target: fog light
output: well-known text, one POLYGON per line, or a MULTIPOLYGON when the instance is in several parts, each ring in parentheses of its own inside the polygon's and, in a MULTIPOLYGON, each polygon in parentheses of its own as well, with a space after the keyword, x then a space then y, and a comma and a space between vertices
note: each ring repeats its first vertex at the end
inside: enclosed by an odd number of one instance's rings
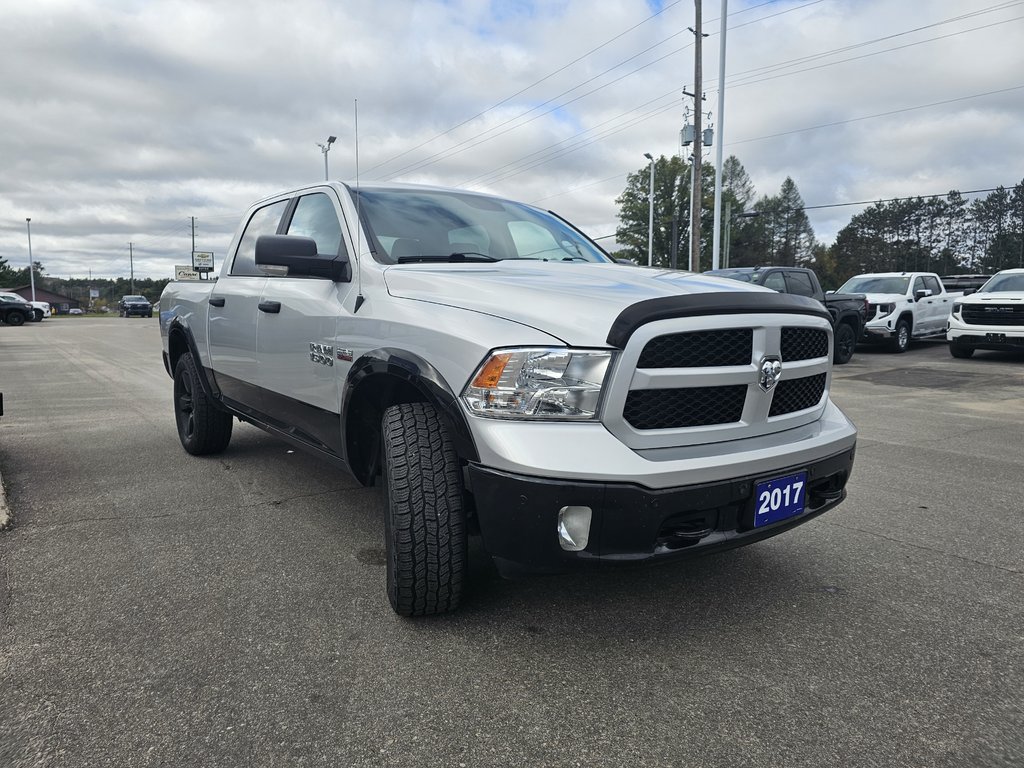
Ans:
POLYGON ((558 516, 558 528, 559 542, 562 549, 568 551, 580 551, 586 548, 589 540, 589 533, 592 517, 592 511, 590 507, 582 506, 566 506, 560 509, 558 516))

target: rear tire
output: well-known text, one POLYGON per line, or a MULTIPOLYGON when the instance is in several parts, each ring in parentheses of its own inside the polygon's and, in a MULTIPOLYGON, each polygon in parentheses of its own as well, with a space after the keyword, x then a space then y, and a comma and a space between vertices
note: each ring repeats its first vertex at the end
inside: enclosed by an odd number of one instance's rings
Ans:
POLYGON ((847 363, 853 356, 857 341, 855 331, 851 325, 845 322, 839 324, 835 330, 833 363, 837 365, 842 365, 847 363))
POLYGON ((5 317, 5 322, 12 326, 22 326, 25 322, 25 316, 19 311, 10 311, 5 317))
POLYGON ((385 496, 385 533, 387 557, 387 593, 394 612, 404 616, 422 616, 453 611, 460 602, 467 558, 465 513, 459 460, 446 427, 433 407, 422 403, 394 405, 385 411, 382 421, 383 481, 385 496))
POLYGON ((185 353, 179 359, 175 369, 174 384, 174 409, 179 438, 185 450, 192 455, 208 455, 222 452, 227 446, 232 434, 233 416, 219 408, 204 392, 195 363, 190 353, 185 353))
POLYGON ((967 359, 972 357, 975 351, 974 347, 970 347, 953 342, 949 342, 949 350, 952 357, 959 359, 967 359))
POLYGON ((901 318, 897 323, 894 336, 891 340, 891 348, 894 352, 901 353, 905 352, 909 349, 911 338, 911 324, 907 319, 901 318))

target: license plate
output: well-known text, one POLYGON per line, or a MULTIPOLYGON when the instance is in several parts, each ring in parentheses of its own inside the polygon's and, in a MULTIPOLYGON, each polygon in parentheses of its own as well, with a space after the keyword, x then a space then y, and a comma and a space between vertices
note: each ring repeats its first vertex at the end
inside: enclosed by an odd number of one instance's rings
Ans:
POLYGON ((755 506, 754 527, 760 527, 778 522, 802 513, 805 508, 806 471, 796 474, 763 482, 757 484, 755 492, 755 506))

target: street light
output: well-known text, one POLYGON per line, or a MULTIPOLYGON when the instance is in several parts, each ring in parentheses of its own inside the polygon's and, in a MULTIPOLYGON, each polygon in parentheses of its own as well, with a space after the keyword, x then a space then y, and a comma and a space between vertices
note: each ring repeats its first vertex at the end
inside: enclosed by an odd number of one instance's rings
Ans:
POLYGON ((318 144, 324 156, 325 172, 325 181, 329 180, 328 163, 328 157, 327 155, 330 150, 331 146, 336 140, 336 136, 329 136, 325 144, 318 144))
POLYGON ((653 242, 654 201, 654 157, 649 153, 644 153, 644 155, 650 162, 649 210, 649 227, 648 250, 648 266, 652 266, 653 242))
POLYGON ((31 240, 30 217, 26 217, 26 221, 28 240, 29 268, 32 302, 36 301, 36 294, 34 284, 34 268, 32 254, 31 240))

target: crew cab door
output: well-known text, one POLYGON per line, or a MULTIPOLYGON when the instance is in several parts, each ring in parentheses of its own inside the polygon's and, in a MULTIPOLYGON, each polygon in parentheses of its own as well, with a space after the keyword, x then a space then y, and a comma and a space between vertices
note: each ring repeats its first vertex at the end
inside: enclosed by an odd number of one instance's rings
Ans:
POLYGON ((212 287, 209 298, 208 329, 210 354, 216 381, 223 395, 240 404, 261 411, 261 404, 257 381, 257 308, 267 277, 257 269, 255 262, 255 242, 260 235, 277 233, 289 201, 285 199, 255 210, 247 223, 234 254, 229 255, 231 265, 212 287))
MULTIPOLYGON (((268 276, 257 309, 257 336, 258 382, 263 392, 267 416, 274 418, 287 415, 283 422, 303 432, 303 436, 337 451, 340 445, 340 427, 334 415, 340 413, 340 382, 338 354, 335 343, 339 328, 351 315, 353 284, 319 277, 268 276)), ((284 234, 308 237, 316 241, 318 255, 342 256, 352 252, 346 239, 342 209, 333 189, 324 189, 299 196, 283 228, 284 234)))
POLYGON ((914 335, 921 335, 933 333, 937 327, 937 318, 942 309, 938 299, 934 294, 934 288, 926 283, 925 277, 920 275, 914 278, 911 288, 911 297, 914 302, 914 335), (920 299, 916 299, 919 290, 932 290, 933 294, 920 299))

